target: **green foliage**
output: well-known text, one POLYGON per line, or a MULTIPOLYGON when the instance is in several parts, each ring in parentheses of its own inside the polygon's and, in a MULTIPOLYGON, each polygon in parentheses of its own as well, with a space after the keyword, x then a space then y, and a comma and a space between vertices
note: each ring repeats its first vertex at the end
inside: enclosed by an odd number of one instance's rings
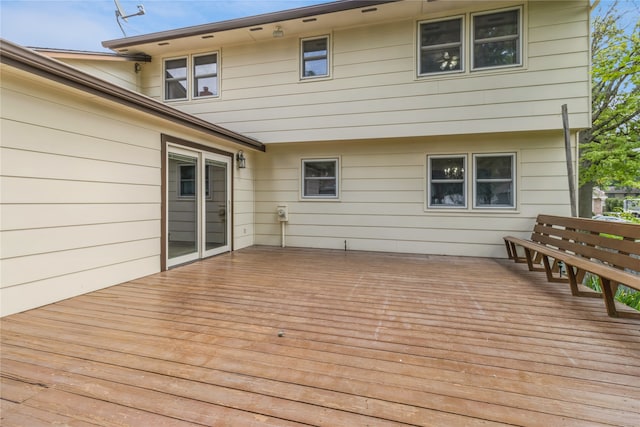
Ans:
MULTIPOLYGON (((616 294, 615 299, 632 308, 636 310, 640 311, 640 292, 628 288, 620 285, 616 294)), ((597 292, 602 292, 599 278, 596 276, 588 274, 586 278, 584 284, 590 288, 597 292)))
MULTIPOLYGON (((615 1, 603 15, 594 16, 592 24, 592 129, 581 133, 580 156, 580 184, 593 183, 601 186, 610 185, 636 187, 640 185, 640 19, 636 18, 632 29, 620 28, 621 16, 617 9, 619 2, 615 1)), ((632 1, 633 5, 640 8, 638 1, 632 1)))
POLYGON ((623 200, 621 199, 610 197, 605 200, 605 211, 608 212, 613 212, 619 210, 621 211, 623 207, 623 200))

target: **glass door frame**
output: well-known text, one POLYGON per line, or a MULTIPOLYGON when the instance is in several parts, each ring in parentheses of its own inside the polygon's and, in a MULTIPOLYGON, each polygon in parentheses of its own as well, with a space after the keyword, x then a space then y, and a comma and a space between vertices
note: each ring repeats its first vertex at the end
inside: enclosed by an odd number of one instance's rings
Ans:
POLYGON ((161 251, 160 258, 162 271, 181 264, 193 261, 233 250, 233 172, 233 153, 163 134, 162 135, 161 154, 162 158, 161 175, 161 251), (197 200, 198 204, 197 211, 198 222, 197 249, 196 256, 177 260, 170 260, 168 248, 169 244, 168 236, 169 202, 168 198, 169 184, 169 151, 191 155, 195 155, 198 159, 198 177, 198 181, 197 200), (206 192, 204 179, 206 159, 226 164, 226 222, 225 226, 226 244, 206 251, 206 228, 203 223, 206 213, 205 199, 206 192))

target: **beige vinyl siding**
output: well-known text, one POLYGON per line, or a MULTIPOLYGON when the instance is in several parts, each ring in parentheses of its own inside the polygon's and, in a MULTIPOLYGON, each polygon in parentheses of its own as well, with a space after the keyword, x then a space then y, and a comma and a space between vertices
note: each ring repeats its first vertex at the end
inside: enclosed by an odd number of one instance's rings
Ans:
MULTIPOLYGON (((3 66, 0 97, 2 115, 0 157, 0 315, 7 315, 157 272, 161 265, 161 135, 165 133, 179 138, 229 151, 237 151, 235 147, 194 131, 58 84, 3 66)), ((242 218, 253 215, 253 201, 249 194, 244 194, 245 203, 235 207, 235 215, 242 218)), ((248 230, 236 247, 251 245, 253 228, 248 230)))
MULTIPOLYGON (((562 104, 568 104, 571 128, 577 129, 590 126, 588 11, 584 1, 524 2, 524 66, 493 70, 470 71, 468 59, 465 73, 416 77, 416 25, 419 20, 443 17, 449 15, 425 16, 362 27, 331 29, 332 79, 299 82, 299 36, 287 34, 286 38, 251 44, 224 46, 221 52, 221 95, 217 100, 175 103, 177 107, 218 124, 269 143, 404 137, 561 129, 560 110, 562 104)), ((161 60, 147 65, 150 96, 160 97, 162 83, 161 60)), ((477 2, 473 9, 451 11, 451 15, 519 5, 523 2, 477 2)), ((303 38, 315 34, 299 34, 303 38)))
POLYGON ((288 204, 290 218, 286 228, 286 245, 294 246, 344 249, 346 239, 347 249, 455 255, 505 257, 502 235, 507 234, 527 235, 538 213, 570 214, 562 132, 551 133, 539 132, 466 136, 458 136, 315 144, 290 144, 272 145, 260 159, 256 177, 256 244, 281 245, 281 230, 275 214, 277 205, 288 204), (516 153, 517 209, 473 209, 471 180, 467 182, 470 209, 426 209, 426 156, 434 154, 457 154, 468 153, 468 166, 472 163, 472 153, 516 153), (341 158, 341 197, 339 201, 308 201, 300 199, 300 158, 324 158, 336 156, 341 158))
MULTIPOLYGON (((129 90, 140 92, 141 88, 141 74, 135 72, 135 62, 131 61, 115 61, 101 60, 103 61, 84 59, 61 58, 60 61, 65 63, 78 69, 108 82, 116 84, 129 90)), ((141 68, 147 65, 143 62, 138 62, 141 68)))

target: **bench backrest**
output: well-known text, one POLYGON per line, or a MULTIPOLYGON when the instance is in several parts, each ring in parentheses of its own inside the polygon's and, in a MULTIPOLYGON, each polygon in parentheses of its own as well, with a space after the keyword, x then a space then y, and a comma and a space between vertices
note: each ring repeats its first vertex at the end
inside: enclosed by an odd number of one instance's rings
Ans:
POLYGON ((630 270, 640 274, 640 225, 625 223, 601 221, 589 219, 548 215, 539 215, 531 237, 533 241, 564 251, 587 258, 599 260, 617 268, 630 270))

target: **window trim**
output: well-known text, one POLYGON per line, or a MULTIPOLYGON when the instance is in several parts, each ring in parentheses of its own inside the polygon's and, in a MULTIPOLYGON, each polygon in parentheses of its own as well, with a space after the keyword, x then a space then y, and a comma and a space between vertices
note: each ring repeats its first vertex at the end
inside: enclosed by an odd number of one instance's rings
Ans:
MULTIPOLYGON (((524 23, 524 11, 522 6, 499 9, 496 9, 488 11, 474 12, 470 14, 469 34, 469 43, 470 71, 475 72, 487 70, 492 70, 509 68, 524 67, 524 23), (513 64, 489 66, 485 67, 476 67, 475 62, 475 47, 476 43, 475 34, 475 17, 496 14, 512 11, 517 11, 518 23, 517 44, 518 60, 519 61, 513 64)), ((510 36, 496 37, 495 39, 501 39, 510 36)), ((484 40, 492 40, 490 39, 481 39, 484 40)))
MULTIPOLYGON (((467 165, 468 161, 468 153, 464 153, 460 154, 447 154, 427 155, 427 178, 426 182, 427 188, 427 209, 454 209, 459 210, 464 209, 464 210, 468 209, 468 169, 467 165), (431 184, 435 182, 432 179, 432 174, 431 159, 442 159, 458 158, 462 158, 463 160, 464 176, 462 180, 454 180, 458 182, 462 181, 463 189, 464 205, 455 205, 433 204, 431 202, 431 184)), ((453 180, 436 180, 445 183, 455 181, 453 180)))
POLYGON ((467 29, 466 26, 466 15, 454 15, 436 19, 424 20, 418 21, 417 30, 417 60, 416 64, 417 70, 417 74, 419 77, 440 76, 449 74, 464 73, 466 72, 466 45, 465 34, 467 29), (460 46, 460 55, 459 59, 460 63, 460 70, 449 70, 421 73, 421 66, 422 54, 425 49, 422 45, 421 38, 421 26, 425 24, 449 21, 453 21, 454 20, 460 20, 460 43, 448 43, 441 45, 433 45, 436 46, 460 46))
POLYGON ((473 209, 484 210, 513 210, 517 209, 517 152, 499 152, 497 153, 475 153, 472 155, 473 161, 473 191, 472 193, 473 201, 472 205, 473 209), (511 182, 512 187, 513 201, 512 205, 479 206, 477 203, 477 188, 479 182, 511 182), (478 157, 511 157, 511 179, 488 179, 478 180, 477 175, 478 170, 476 160, 478 157))
POLYGON ((301 38, 299 44, 299 53, 300 57, 299 66, 299 77, 301 81, 307 81, 321 79, 327 79, 331 77, 331 63, 332 65, 331 57, 332 53, 331 38, 329 34, 314 36, 309 37, 301 38), (326 39, 327 47, 327 52, 326 57, 327 67, 326 74, 311 76, 305 76, 304 73, 305 68, 304 47, 304 43, 308 41, 320 40, 321 39, 326 39))
POLYGON ((300 196, 301 200, 310 201, 335 201, 340 199, 340 193, 341 189, 340 178, 341 175, 340 170, 340 156, 334 157, 310 158, 301 158, 300 185, 300 196), (305 185, 306 181, 305 172, 305 164, 308 162, 328 162, 330 161, 335 162, 335 180, 336 184, 335 195, 313 195, 309 196, 305 194, 305 185))

